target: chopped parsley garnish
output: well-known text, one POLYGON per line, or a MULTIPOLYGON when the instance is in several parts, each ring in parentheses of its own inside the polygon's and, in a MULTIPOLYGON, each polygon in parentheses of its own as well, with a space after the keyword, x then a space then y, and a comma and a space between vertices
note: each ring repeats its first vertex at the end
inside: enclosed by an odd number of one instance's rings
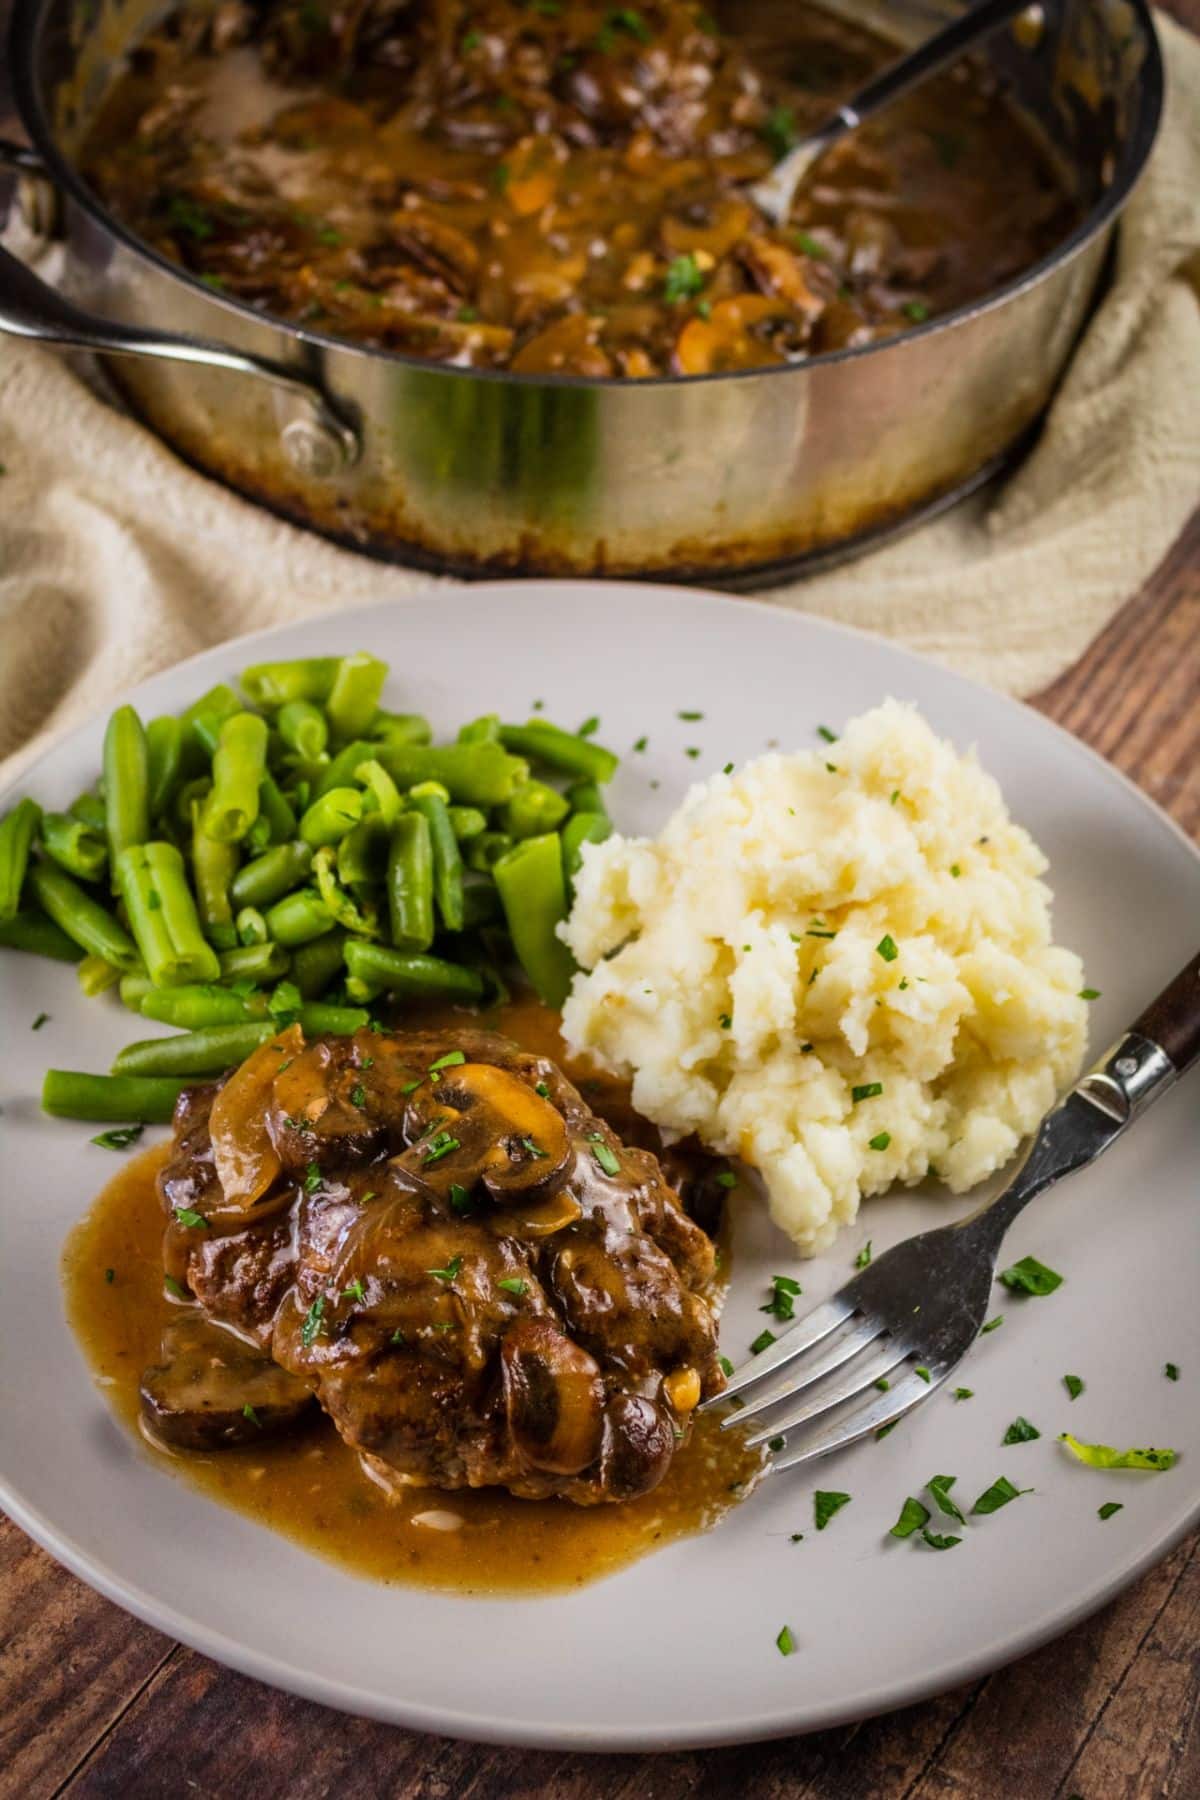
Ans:
POLYGON ((794 1635, 790 1627, 785 1625, 780 1631, 775 1641, 781 1655, 788 1656, 795 1653, 797 1647, 794 1635))
POLYGON ((472 1202, 469 1190, 463 1185, 456 1183, 451 1183, 449 1191, 449 1199, 451 1207, 454 1211, 461 1214, 470 1210, 472 1202))
POLYGON ((1021 1490, 1009 1481, 1007 1477, 1001 1476, 979 1496, 971 1510, 973 1514, 986 1515, 991 1514, 1021 1495, 1032 1491, 1032 1489, 1021 1490))
POLYGON ((1004 1322, 1004 1315, 996 1315, 994 1318, 988 1321, 981 1327, 979 1335, 985 1335, 1001 1327, 1004 1322))
POLYGON ((303 1184, 305 1193, 312 1194, 321 1184, 322 1177, 319 1166, 314 1162, 310 1162, 306 1167, 303 1184))
POLYGON ((786 1447, 786 1439, 784 1435, 779 1435, 768 1440, 767 1448, 771 1451, 776 1453, 782 1450, 786 1447))
POLYGON ((722 1030, 729 1030, 732 1026, 732 1016, 728 1013, 722 1013, 719 1017, 719 1025, 722 1030))
POLYGON ((267 1009, 273 1021, 281 1030, 296 1020, 302 1003, 302 997, 295 983, 286 980, 278 983, 267 1000, 267 1009))
POLYGON ((541 1098, 549 1098, 550 1094, 550 1088, 544 1081, 540 1081, 535 1084, 535 1091, 541 1098))
POLYGON ((104 1272, 104 1277, 106 1284, 112 1285, 115 1280, 115 1270, 112 1268, 106 1268, 104 1272))
POLYGON ((426 1149, 422 1158, 423 1165, 427 1166, 439 1160, 460 1148, 460 1141, 447 1132, 441 1131, 432 1139, 426 1149))
POLYGON ((116 1151, 125 1149, 139 1140, 143 1133, 144 1127, 141 1123, 124 1127, 113 1127, 94 1136, 90 1141, 97 1146, 116 1151))
POLYGON ((877 1134, 869 1140, 868 1147, 873 1150, 879 1152, 887 1151, 891 1142, 891 1134, 886 1130, 877 1134))
POLYGON ((719 1365, 724 1375, 728 1378, 734 1374, 734 1366, 732 1362, 729 1358, 722 1354, 718 1358, 719 1365))
POLYGON ((1179 1380, 1180 1373, 1178 1365, 1172 1362, 1167 1362, 1164 1366, 1164 1375, 1166 1379, 1176 1382, 1179 1380))
POLYGON ((341 1298, 352 1298, 361 1303, 365 1298, 365 1288, 361 1278, 357 1278, 354 1282, 342 1290, 341 1298))
POLYGON ((837 930, 823 927, 811 927, 806 930, 805 936, 815 938, 833 940, 838 936, 837 930))
POLYGON ((523 1278, 514 1277, 502 1279, 497 1283, 498 1287, 517 1296, 523 1295, 527 1287, 527 1282, 523 1278))
POLYGON ((958 1545, 963 1541, 960 1537, 953 1535, 936 1534, 925 1528, 922 1532, 922 1539, 929 1548, 936 1551, 948 1550, 958 1545))
POLYGON ((465 1053, 461 1050, 454 1050, 446 1054, 429 1065, 428 1074, 431 1076, 441 1070, 454 1066, 465 1064, 466 1060, 465 1053))
POLYGON ((883 1095, 883 1084, 879 1082, 872 1082, 852 1087, 852 1103, 858 1104, 869 1099, 883 1095))
POLYGON ((953 1389, 953 1397, 955 1401, 962 1401, 974 1397, 974 1390, 960 1386, 953 1389))
POLYGON ((900 798, 900 789, 892 790, 889 800, 889 805, 894 806, 897 804, 900 798))
POLYGON ((1079 991, 1078 997, 1086 1001, 1092 1001, 1101 997, 1101 991, 1093 988, 1085 987, 1079 991))
POLYGON ((1070 1400, 1074 1401, 1084 1389, 1085 1384, 1081 1378, 1073 1374, 1065 1374, 1062 1379, 1070 1400))
POLYGON ((301 1341, 304 1348, 310 1348, 315 1339, 322 1329, 322 1322, 326 1304, 324 1296, 318 1296, 313 1302, 304 1318, 301 1330, 301 1341))
POLYGON ((668 266, 664 280, 663 293, 668 304, 677 304, 697 296, 703 290, 705 278, 694 256, 690 252, 674 258, 668 266))
POLYGON ((1093 1468, 1102 1469, 1133 1469, 1159 1472, 1171 1469, 1178 1455, 1173 1449, 1137 1448, 1121 1451, 1109 1446, 1082 1442, 1069 1433, 1061 1433, 1058 1441, 1065 1444, 1080 1461, 1093 1468))
POLYGON ((731 761, 723 765, 722 772, 723 774, 728 775, 732 773, 734 769, 735 764, 731 761))
POLYGON ((243 1407, 242 1412, 243 1417, 245 1418, 257 1428, 262 1429, 261 1421, 253 1405, 247 1402, 243 1407))
POLYGON ((949 1490, 953 1487, 957 1478, 951 1475, 935 1475, 927 1484, 928 1490, 932 1495, 939 1510, 959 1523, 965 1523, 964 1515, 950 1496, 949 1490))
POLYGON ((931 1516, 930 1512, 919 1500, 910 1496, 905 1501, 896 1524, 890 1530, 890 1535, 902 1539, 908 1538, 927 1524, 931 1516))
POLYGON ((775 1276, 772 1281, 772 1298, 759 1310, 783 1321, 794 1319, 794 1297, 802 1292, 800 1284, 793 1279, 785 1276, 775 1276))
POLYGON ((685 748, 684 754, 691 759, 698 759, 702 753, 699 747, 691 746, 685 748))
POLYGON ((923 1365, 916 1365, 913 1372, 927 1384, 931 1382, 931 1374, 928 1368, 923 1365))
POLYGON ((851 1495, 841 1492, 817 1490, 814 1494, 814 1518, 817 1531, 823 1530, 836 1513, 851 1502, 851 1495))
POLYGON ((428 1274, 445 1284, 451 1284, 460 1272, 463 1260, 461 1255, 455 1255, 444 1268, 433 1268, 426 1270, 428 1274))
POLYGON ((750 1345, 750 1352, 755 1355, 759 1354, 777 1341, 775 1334, 768 1329, 764 1329, 750 1345))
POLYGON ((548 1153, 543 1149, 531 1138, 527 1136, 519 1139, 519 1143, 533 1160, 548 1158, 548 1153))
POLYGON ((804 1537, 804 1534, 799 1532, 795 1532, 789 1535, 789 1541, 792 1543, 797 1543, 803 1541, 804 1537))
POLYGON ((705 715, 702 711, 690 710, 683 710, 676 713, 676 717, 680 720, 686 722, 695 722, 703 720, 705 715))
POLYGON ((175 1218, 178 1223, 186 1228, 207 1228, 209 1223, 206 1217, 197 1211, 189 1208, 177 1208, 175 1212, 175 1218))
POLYGON ((647 750, 648 744, 648 736, 642 736, 637 739, 632 747, 635 753, 643 753, 647 750))
POLYGON ((874 1436, 876 1441, 880 1441, 896 1428, 899 1421, 894 1419, 877 1428, 874 1436))
POLYGON ((1121 1510, 1123 1510, 1123 1503, 1109 1502, 1102 1504, 1098 1509, 1098 1516, 1102 1521, 1108 1519, 1121 1510))
POLYGON ((38 1013, 32 1022, 30 1029, 36 1031, 40 1030, 50 1019, 50 1015, 44 1011, 38 1013))
POLYGON ((171 1295, 178 1300, 185 1301, 189 1299, 189 1295, 179 1281, 167 1273, 164 1277, 164 1286, 171 1295))
POLYGON ((620 1164, 618 1158, 600 1134, 592 1132, 588 1137, 594 1159, 603 1172, 612 1178, 620 1174, 620 1164))
POLYGON ((1002 1444, 1006 1446, 1038 1439, 1041 1435, 1040 1431, 1027 1419, 1023 1416, 1018 1416, 1008 1427, 1002 1439, 1002 1444))
MULTIPOLYGON (((838 735, 825 725, 817 725, 817 735, 827 742, 832 743, 838 741, 838 735)), ((807 234, 799 234, 802 236, 807 236, 807 234)))
POLYGON ((1048 1295, 1061 1285, 1064 1278, 1035 1258, 1027 1256, 999 1274, 998 1280, 1012 1291, 1038 1297, 1048 1295))
POLYGON ((868 1240, 857 1254, 854 1260, 854 1267, 861 1269, 867 1267, 872 1259, 872 1241, 868 1240))
POLYGON ((587 738, 593 735, 599 730, 601 721, 597 715, 591 715, 579 726, 576 735, 581 738, 587 738))
POLYGON ((402 1095, 406 1096, 410 1095, 418 1089, 422 1084, 421 1078, 417 1078, 402 1086, 400 1091, 402 1095))
POLYGON ((894 961, 898 958, 899 952, 894 940, 890 934, 885 934, 876 947, 876 952, 884 961, 889 963, 894 961))
POLYGON ((351 1092, 350 1099, 353 1106, 359 1109, 365 1108, 366 1103, 366 1092, 364 1088, 361 1084, 356 1084, 351 1092))
POLYGON ((885 1392, 890 1391, 890 1383, 886 1377, 879 1377, 873 1384, 876 1389, 881 1392, 885 1392))
POLYGON ((924 322, 929 316, 929 308, 925 303, 917 300, 913 300, 904 304, 902 310, 907 318, 916 323, 924 322))
POLYGON ((761 129, 761 135, 778 161, 797 143, 798 133, 794 112, 787 106, 777 105, 770 112, 761 129))
POLYGON ((718 1173, 715 1178, 717 1184, 724 1189, 732 1189, 736 1187, 738 1178, 731 1170, 725 1170, 718 1173))

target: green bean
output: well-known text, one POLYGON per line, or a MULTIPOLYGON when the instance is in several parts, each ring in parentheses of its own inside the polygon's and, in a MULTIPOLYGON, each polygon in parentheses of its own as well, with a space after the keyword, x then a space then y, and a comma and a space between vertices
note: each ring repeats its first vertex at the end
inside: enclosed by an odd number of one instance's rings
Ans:
POLYGON ((387 673, 387 664, 362 651, 342 657, 326 705, 327 715, 335 742, 353 741, 364 736, 374 721, 387 673))
POLYGON ((193 806, 192 859, 199 917, 210 940, 220 948, 230 948, 237 942, 230 891, 233 879, 238 869, 239 857, 236 845, 213 839, 205 828, 206 810, 200 803, 193 806))
POLYGON ((385 881, 391 838, 390 828, 380 813, 372 811, 340 841, 337 850, 337 868, 339 880, 358 894, 385 881))
POLYGON ((241 690, 252 703, 270 710, 278 709, 291 702, 304 701, 321 704, 327 700, 334 684, 342 658, 327 657, 258 664, 244 670, 240 678, 241 690))
POLYGON ((487 741, 433 748, 380 745, 376 747, 379 760, 403 790, 432 779, 441 782, 455 802, 486 808, 505 803, 528 774, 527 764, 519 757, 510 755, 498 744, 487 741))
POLYGON ((365 1028, 369 1022, 369 1012, 358 1008, 316 1003, 302 1005, 299 1012, 300 1024, 306 1036, 332 1035, 345 1036, 365 1028))
POLYGON ((508 833, 488 830, 473 839, 466 845, 465 858, 468 867, 479 873, 489 873, 497 860, 512 848, 513 841, 508 833))
POLYGON ((303 945, 323 935, 331 929, 334 923, 333 917, 317 892, 310 888, 303 888, 284 897, 268 909, 265 915, 268 930, 275 943, 289 949, 303 945))
POLYGON ((165 812, 171 795, 180 778, 184 753, 184 726, 181 719, 167 714, 150 720, 145 728, 147 754, 150 816, 153 821, 165 812))
POLYGON ((107 828, 107 815, 103 799, 97 792, 87 791, 78 796, 67 809, 70 815, 78 819, 94 831, 104 834, 107 828))
POLYGON ((348 786, 355 780, 359 766, 378 759, 384 747, 361 740, 355 740, 340 749, 336 755, 315 772, 312 791, 313 802, 317 801, 333 789, 348 786))
POLYGON ((343 949, 349 934, 339 929, 333 929, 297 949, 291 963, 291 977, 305 1002, 319 997, 332 982, 341 975, 344 967, 343 949))
POLYGON ((27 796, 0 819, 0 922, 10 921, 16 916, 20 902, 21 892, 28 868, 31 848, 42 818, 41 808, 27 796))
POLYGON ((308 807, 300 821, 299 832, 302 839, 314 848, 337 844, 362 818, 364 808, 363 795, 360 789, 340 786, 329 789, 308 807))
POLYGON ((249 981, 260 983, 278 980, 288 973, 291 961, 285 949, 276 941, 265 945, 241 946, 220 952, 218 960, 222 979, 231 982, 249 981))
POLYGON ((260 805, 260 786, 264 777, 268 733, 265 721, 253 713, 241 712, 224 721, 213 761, 213 787, 205 808, 204 829, 211 838, 222 843, 236 842, 242 839, 258 817, 260 805))
POLYGON ((112 1070, 113 1075, 195 1077, 216 1075, 242 1062, 258 1048, 278 1033, 274 1020, 261 1021, 220 1025, 167 1037, 142 1039, 125 1046, 114 1059, 112 1070))
POLYGON ((145 970, 135 970, 122 975, 119 984, 119 992, 122 1003, 134 1012, 141 1013, 143 1002, 150 993, 169 992, 173 990, 158 990, 145 970))
POLYGON ((450 805, 448 811, 451 825, 460 844, 465 843, 478 837, 487 829, 487 817, 485 813, 473 807, 450 805))
POLYGON ((191 984, 162 990, 153 988, 142 997, 139 1009, 144 1017, 188 1031, 202 1030, 216 1026, 246 1022, 251 1012, 246 1000, 229 988, 215 985, 191 984))
POLYGON ((216 952, 203 936, 194 901, 186 880, 183 859, 175 845, 157 841, 125 849, 118 857, 115 870, 116 881, 142 961, 157 986, 173 986, 195 981, 216 980, 220 972, 216 952))
POLYGON ((604 842, 612 833, 612 826, 607 814, 581 811, 573 814, 562 829, 564 871, 569 892, 582 864, 583 844, 604 842))
POLYGON ((121 971, 102 957, 87 955, 78 966, 77 977, 81 992, 86 998, 94 997, 117 985, 121 979, 121 971))
POLYGON ((44 1111, 55 1116, 98 1122, 166 1124, 171 1122, 178 1097, 187 1084, 179 1080, 105 1076, 50 1068, 43 1079, 42 1106, 44 1111))
POLYGON ((394 713, 380 710, 376 713, 370 727, 369 736, 378 742, 401 746, 427 746, 432 741, 432 731, 428 720, 419 715, 394 713))
POLYGON ((114 870, 118 856, 126 848, 146 842, 149 836, 149 770, 146 737, 140 718, 132 706, 124 705, 112 714, 106 729, 103 750, 103 777, 110 862, 114 870))
POLYGON ((384 984, 377 982, 368 982, 347 974, 344 983, 344 990, 348 1000, 358 1006, 367 1007, 387 991, 384 984))
POLYGON ((270 936, 263 913, 253 906, 241 907, 236 916, 235 925, 238 942, 244 946, 261 945, 270 942, 270 936))
POLYGON ((262 854, 272 843, 272 834, 270 824, 261 811, 261 783, 260 785, 260 812, 239 843, 240 850, 250 859, 262 854))
POLYGON ((391 826, 404 804, 393 779, 376 759, 371 758, 358 765, 354 772, 354 777, 368 789, 368 798, 375 803, 369 810, 377 812, 385 824, 391 826))
POLYGON ((523 840, 495 864, 493 872, 518 960, 544 1004, 560 1009, 570 988, 575 965, 569 951, 557 936, 557 927, 567 915, 562 843, 557 832, 523 840))
POLYGON ((370 900, 364 900, 362 904, 339 882, 336 869, 338 853, 333 846, 327 845, 317 851, 314 857, 313 868, 317 888, 321 899, 337 924, 353 933, 372 938, 381 936, 377 909, 370 900))
POLYGON ((494 881, 487 879, 478 879, 465 883, 463 893, 463 921, 461 929, 469 931, 490 923, 498 917, 501 910, 499 896, 494 881))
POLYGON ((600 786, 593 781, 578 781, 567 788, 566 796, 572 811, 576 813, 595 814, 607 817, 608 811, 600 786))
POLYGON ((40 911, 27 909, 18 912, 8 919, 0 920, 0 947, 41 955, 57 961, 78 964, 86 954, 79 944, 40 911))
POLYGON ((305 700, 287 702, 280 710, 274 723, 284 746, 304 759, 315 760, 325 752, 329 736, 329 726, 326 717, 318 707, 305 700))
POLYGON ((498 714, 492 713, 480 717, 463 725, 457 735, 457 741, 461 744, 489 741, 498 742, 500 738, 501 720, 498 714))
POLYGON ((230 892, 232 900, 238 907, 249 906, 263 909, 306 881, 311 866, 312 852, 308 845, 298 840, 274 846, 252 861, 243 865, 232 878, 230 892))
POLYGON ((132 969, 140 960, 137 945, 113 916, 67 874, 47 863, 37 863, 30 868, 28 880, 34 897, 53 921, 88 953, 100 956, 121 969, 132 969))
POLYGON ((399 950, 426 951, 434 937, 433 853, 429 823, 420 811, 402 813, 393 827, 387 873, 388 903, 392 942, 399 950))
POLYGON ((387 991, 404 998, 446 998, 472 1002, 483 997, 484 982, 477 970, 433 956, 408 953, 351 938, 345 945, 345 963, 351 977, 380 991, 387 991))
POLYGON ((265 820, 269 828, 269 841, 274 844, 285 843, 295 839, 297 831, 297 816, 290 802, 280 788, 273 776, 268 772, 263 777, 259 787, 260 821, 265 820))
POLYGON ((530 780, 517 789, 512 798, 499 811, 499 823, 516 840, 541 835, 556 828, 569 812, 568 801, 555 789, 540 781, 530 780))
POLYGON ((47 855, 68 873, 81 880, 95 881, 104 873, 108 858, 107 840, 83 822, 67 813, 45 813, 41 825, 41 843, 47 855))
MULTIPOLYGON (((439 914, 446 929, 455 932, 463 930, 463 872, 462 859, 442 790, 435 791, 434 783, 413 788, 409 796, 411 807, 424 818, 428 826, 432 857, 433 890, 439 914)), ((415 944, 412 948, 425 948, 415 944)))
POLYGON ((241 702, 232 688, 223 683, 215 686, 196 701, 180 716, 184 732, 183 746, 185 769, 195 769, 198 763, 206 761, 215 755, 223 723, 243 710, 241 702))
POLYGON ((501 726, 500 739, 506 749, 540 762, 560 772, 604 784, 611 780, 618 765, 617 755, 602 746, 563 730, 543 720, 531 720, 524 726, 501 726))

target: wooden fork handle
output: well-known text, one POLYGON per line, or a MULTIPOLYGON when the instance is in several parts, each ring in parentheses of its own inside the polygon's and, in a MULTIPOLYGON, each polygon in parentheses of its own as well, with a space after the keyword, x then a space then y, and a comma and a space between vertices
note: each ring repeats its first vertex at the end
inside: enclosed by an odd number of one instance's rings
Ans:
POLYGON ((1189 962, 1145 1009, 1131 1027, 1132 1031, 1158 1043, 1181 1074, 1200 1054, 1200 951, 1189 962))

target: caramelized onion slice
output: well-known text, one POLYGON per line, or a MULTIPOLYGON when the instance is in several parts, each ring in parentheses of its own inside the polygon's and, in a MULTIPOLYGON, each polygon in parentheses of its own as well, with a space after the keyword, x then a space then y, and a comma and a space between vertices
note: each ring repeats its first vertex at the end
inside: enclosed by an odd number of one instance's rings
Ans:
POLYGON ((281 1161, 269 1134, 268 1117, 280 1064, 302 1050, 304 1042, 300 1026, 295 1023, 257 1050, 237 1069, 217 1095, 209 1120, 214 1164, 227 1208, 245 1212, 264 1194, 281 1171, 281 1161))
POLYGON ((603 1420, 603 1390, 599 1369, 592 1357, 543 1319, 522 1318, 507 1332, 501 1348, 502 1383, 509 1431, 520 1456, 533 1468, 559 1474, 576 1474, 593 1462, 600 1449, 603 1420))

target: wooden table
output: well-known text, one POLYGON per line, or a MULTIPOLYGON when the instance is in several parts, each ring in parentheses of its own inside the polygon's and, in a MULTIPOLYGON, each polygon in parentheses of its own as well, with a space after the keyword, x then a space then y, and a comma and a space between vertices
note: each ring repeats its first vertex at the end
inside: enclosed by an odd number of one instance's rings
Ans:
MULTIPOLYGON (((1192 1800, 1200 1794, 1200 1533, 1190 1538, 1122 1597, 1064 1637, 1015 1665, 925 1704, 841 1730, 759 1746, 655 1757, 570 1755, 494 1749, 424 1736, 329 1712, 228 1672, 135 1621, 79 1583, 0 1516, 0 1800, 213 1796, 213 1800, 377 1800, 491 1800, 552 1795, 554 1800, 672 1800, 676 1796, 754 1796, 754 1800, 1040 1800, 1192 1800)), ((1200 836, 1200 517, 1198 512, 1162 566, 1074 669, 1034 702, 1127 773, 1192 836, 1200 836)), ((1200 29, 1200 0, 1176 0, 1172 9, 1200 29)))

